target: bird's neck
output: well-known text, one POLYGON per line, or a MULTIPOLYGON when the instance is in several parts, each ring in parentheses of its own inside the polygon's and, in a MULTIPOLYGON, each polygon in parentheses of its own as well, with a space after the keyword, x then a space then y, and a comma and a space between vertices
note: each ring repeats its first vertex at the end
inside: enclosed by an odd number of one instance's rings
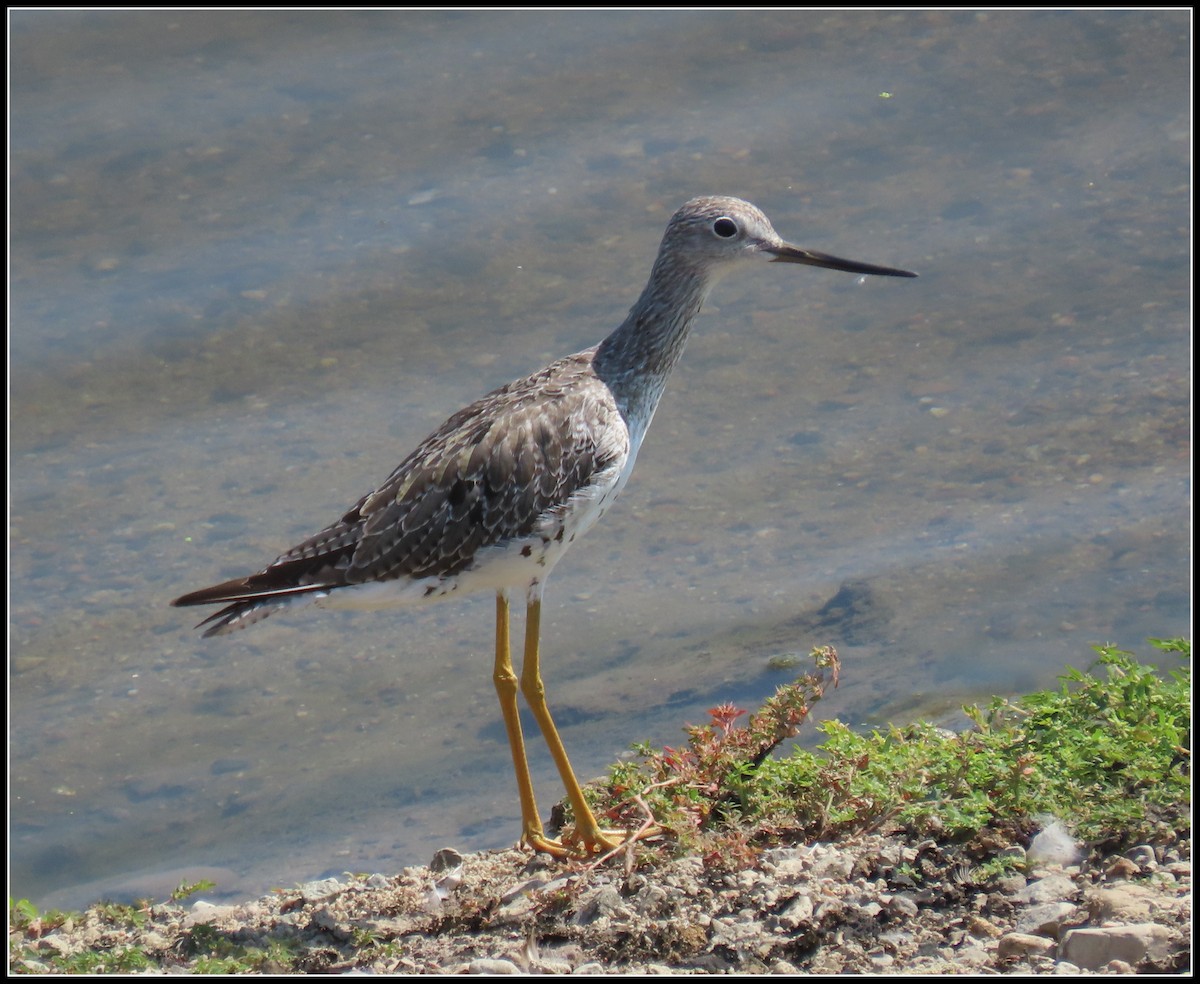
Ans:
POLYGON ((647 427, 660 398, 668 376, 679 360, 692 325, 709 292, 712 278, 707 270, 676 261, 670 256, 660 256, 656 262, 649 281, 625 320, 598 346, 593 362, 594 372, 606 383, 631 426, 647 427))

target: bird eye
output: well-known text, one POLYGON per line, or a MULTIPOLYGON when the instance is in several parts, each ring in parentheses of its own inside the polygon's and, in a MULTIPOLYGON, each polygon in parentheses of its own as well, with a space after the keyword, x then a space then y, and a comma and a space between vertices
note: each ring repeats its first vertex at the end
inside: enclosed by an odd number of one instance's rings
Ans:
POLYGON ((735 221, 728 217, 720 217, 714 221, 712 228, 714 232, 718 237, 726 239, 734 237, 738 231, 738 227, 735 221))

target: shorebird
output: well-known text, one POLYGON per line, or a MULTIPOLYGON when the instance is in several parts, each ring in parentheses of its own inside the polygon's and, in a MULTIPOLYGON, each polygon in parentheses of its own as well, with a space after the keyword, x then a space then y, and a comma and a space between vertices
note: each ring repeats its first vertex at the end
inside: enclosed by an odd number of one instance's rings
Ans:
POLYGON ((454 414, 400 463, 380 487, 364 496, 333 524, 289 550, 256 573, 186 594, 172 601, 175 606, 225 605, 201 623, 209 637, 244 628, 278 611, 308 602, 331 608, 372 609, 479 591, 496 592, 496 628, 493 678, 513 758, 522 815, 522 844, 556 856, 589 856, 619 847, 624 835, 601 829, 584 797, 547 706, 540 670, 540 613, 546 578, 569 546, 602 516, 625 485, 670 373, 678 361, 694 321, 716 279, 738 265, 757 260, 801 264, 866 275, 914 277, 912 272, 846 260, 785 243, 758 207, 733 197, 698 197, 687 202, 670 218, 648 281, 625 320, 600 343, 501 387, 454 414), (556 841, 545 835, 534 796, 517 705, 518 685, 538 723, 562 779, 575 826, 556 841), (527 614, 522 671, 518 682, 510 651, 510 601, 523 596, 527 614))

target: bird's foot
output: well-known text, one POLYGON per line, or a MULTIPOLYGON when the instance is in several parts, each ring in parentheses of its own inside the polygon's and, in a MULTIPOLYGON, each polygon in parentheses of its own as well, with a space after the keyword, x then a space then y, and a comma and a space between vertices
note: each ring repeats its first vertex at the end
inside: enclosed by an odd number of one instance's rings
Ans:
POLYGON ((621 850, 632 842, 660 835, 664 831, 656 825, 632 832, 613 830, 603 830, 593 823, 565 830, 560 840, 547 838, 539 825, 536 830, 527 830, 522 838, 522 843, 533 850, 549 854, 560 859, 591 860, 621 850))

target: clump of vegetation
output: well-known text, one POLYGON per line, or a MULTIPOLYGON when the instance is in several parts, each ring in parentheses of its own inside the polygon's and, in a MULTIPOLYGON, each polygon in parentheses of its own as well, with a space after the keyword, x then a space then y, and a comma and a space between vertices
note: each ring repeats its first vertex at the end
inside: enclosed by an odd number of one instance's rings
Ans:
POLYGON ((180 885, 165 903, 140 902, 133 904, 98 902, 82 913, 65 913, 55 910, 41 913, 27 900, 9 900, 10 973, 127 974, 187 966, 196 974, 273 973, 296 968, 300 948, 278 939, 263 947, 241 945, 204 922, 182 929, 184 911, 179 904, 195 893, 215 887, 212 882, 204 881, 180 885), (65 933, 83 927, 92 941, 90 946, 52 945, 56 930, 65 933))
MULTIPOLYGON (((825 689, 821 675, 809 673, 781 689, 741 726, 735 722, 746 713, 728 704, 712 709, 710 723, 687 729, 688 743, 683 748, 634 746, 638 759, 614 767, 602 794, 610 819, 636 827, 635 808, 649 811, 689 849, 702 848, 706 837, 728 837, 732 828, 762 838, 829 839, 892 825, 922 833, 965 839, 989 825, 1020 823, 1048 813, 1064 821, 1084 840, 1125 842, 1154 836, 1164 811, 1190 802, 1190 665, 1163 675, 1121 650, 1104 645, 1089 671, 1068 670, 1057 689, 964 709, 976 727, 958 734, 924 723, 860 734, 835 719, 818 726, 825 738, 816 750, 795 749, 785 758, 770 758, 770 751, 794 733, 825 689)), ((1190 660, 1190 643, 1180 640, 1149 640, 1161 652, 1190 660)), ((827 648, 812 653, 819 666, 837 671, 837 654, 827 648)))
POLYGON ((710 827, 713 820, 746 814, 755 795, 753 787, 765 762, 780 743, 797 734, 813 705, 822 698, 827 686, 836 687, 841 666, 835 650, 825 646, 810 653, 817 669, 778 689, 743 726, 735 722, 747 713, 728 702, 711 709, 708 724, 686 727, 687 745, 656 750, 647 741, 632 746, 638 758, 614 766, 601 795, 610 805, 599 807, 610 823, 636 829, 638 817, 650 814, 676 834, 684 846, 694 846, 696 833, 710 827))

